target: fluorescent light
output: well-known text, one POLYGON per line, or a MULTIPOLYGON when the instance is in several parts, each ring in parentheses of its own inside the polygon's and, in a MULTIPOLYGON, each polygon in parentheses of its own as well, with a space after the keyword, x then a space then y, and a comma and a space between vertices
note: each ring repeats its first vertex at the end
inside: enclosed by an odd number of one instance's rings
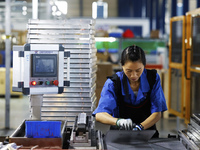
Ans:
POLYGON ((66 15, 67 13, 68 7, 68 3, 65 1, 55 1, 56 6, 57 6, 61 13, 66 15))
POLYGON ((177 3, 178 8, 179 7, 183 7, 183 4, 179 2, 180 3, 177 3))
POLYGON ((92 5, 92 16, 95 20, 97 17, 97 2, 93 2, 92 5))
POLYGON ((100 42, 115 42, 116 40, 116 38, 112 37, 95 37, 95 41, 100 42))

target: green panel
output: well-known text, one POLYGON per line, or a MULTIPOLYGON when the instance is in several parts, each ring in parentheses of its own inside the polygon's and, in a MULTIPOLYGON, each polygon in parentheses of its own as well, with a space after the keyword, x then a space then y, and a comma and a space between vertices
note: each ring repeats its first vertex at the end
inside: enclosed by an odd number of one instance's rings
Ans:
POLYGON ((102 50, 117 49, 121 51, 127 47, 132 45, 134 44, 140 47, 144 50, 146 54, 154 53, 157 49, 159 47, 166 47, 166 41, 161 40, 147 39, 117 39, 116 41, 112 42, 96 42, 96 47, 98 50, 102 50))
POLYGON ((108 49, 119 49, 119 42, 117 41, 113 42, 108 42, 108 49))
POLYGON ((104 48, 107 49, 109 48, 109 42, 104 42, 104 48))
POLYGON ((129 46, 131 45, 135 45, 134 44, 142 48, 146 53, 150 53, 152 50, 156 50, 158 46, 159 47, 166 47, 166 43, 164 41, 148 40, 136 40, 132 39, 130 40, 123 40, 122 45, 122 49, 124 49, 129 46))
POLYGON ((97 49, 105 49, 104 46, 104 42, 96 42, 95 44, 97 49))
POLYGON ((116 42, 96 42, 96 48, 99 49, 119 49, 119 41, 114 41, 116 42))

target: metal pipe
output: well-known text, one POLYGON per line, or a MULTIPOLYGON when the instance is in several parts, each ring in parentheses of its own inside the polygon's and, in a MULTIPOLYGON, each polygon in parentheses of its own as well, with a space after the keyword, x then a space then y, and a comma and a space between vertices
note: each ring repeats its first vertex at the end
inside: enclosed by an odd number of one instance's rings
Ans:
POLYGON ((83 17, 83 1, 81 0, 79 0, 79 6, 80 14, 79 12, 80 17, 83 17))
POLYGON ((50 0, 46 0, 46 19, 51 19, 51 9, 50 0))
POLYGON ((6 69, 6 83, 5 90, 6 88, 5 93, 5 128, 8 129, 10 128, 10 70, 11 60, 10 56, 11 58, 10 52, 11 54, 11 30, 10 13, 10 0, 6 0, 5 13, 5 30, 6 38, 5 42, 6 58, 6 63, 5 61, 6 69))
POLYGON ((38 0, 32 0, 32 19, 38 19, 38 0))

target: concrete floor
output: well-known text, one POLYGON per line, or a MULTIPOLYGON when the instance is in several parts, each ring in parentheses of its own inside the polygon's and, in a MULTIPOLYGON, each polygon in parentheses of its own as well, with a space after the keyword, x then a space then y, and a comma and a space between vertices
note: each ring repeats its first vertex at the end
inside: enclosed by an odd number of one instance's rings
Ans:
MULTIPOLYGON (((11 98, 10 101, 10 129, 5 129, 5 98, 0 98, 0 136, 10 136, 18 126, 22 123, 24 119, 29 119, 30 114, 29 105, 29 100, 28 96, 24 96, 20 98, 11 98)), ((162 118, 157 124, 157 129, 158 129, 160 133, 160 137, 167 138, 168 134, 177 136, 177 131, 179 130, 186 129, 187 127, 187 125, 183 122, 185 121, 176 117, 170 117, 168 118, 162 118)))
POLYGON ((30 115, 29 106, 29 100, 28 96, 22 96, 24 97, 16 98, 11 98, 10 101, 10 118, 9 125, 10 129, 5 129, 5 98, 0 97, 0 136, 8 136, 22 123, 24 119, 28 119, 30 115))

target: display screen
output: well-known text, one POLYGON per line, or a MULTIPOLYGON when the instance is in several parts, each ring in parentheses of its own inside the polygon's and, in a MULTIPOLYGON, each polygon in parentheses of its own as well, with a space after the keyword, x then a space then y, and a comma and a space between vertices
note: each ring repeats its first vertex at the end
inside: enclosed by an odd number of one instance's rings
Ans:
POLYGON ((55 54, 33 54, 32 57, 32 77, 56 77, 57 75, 57 55, 55 54))

